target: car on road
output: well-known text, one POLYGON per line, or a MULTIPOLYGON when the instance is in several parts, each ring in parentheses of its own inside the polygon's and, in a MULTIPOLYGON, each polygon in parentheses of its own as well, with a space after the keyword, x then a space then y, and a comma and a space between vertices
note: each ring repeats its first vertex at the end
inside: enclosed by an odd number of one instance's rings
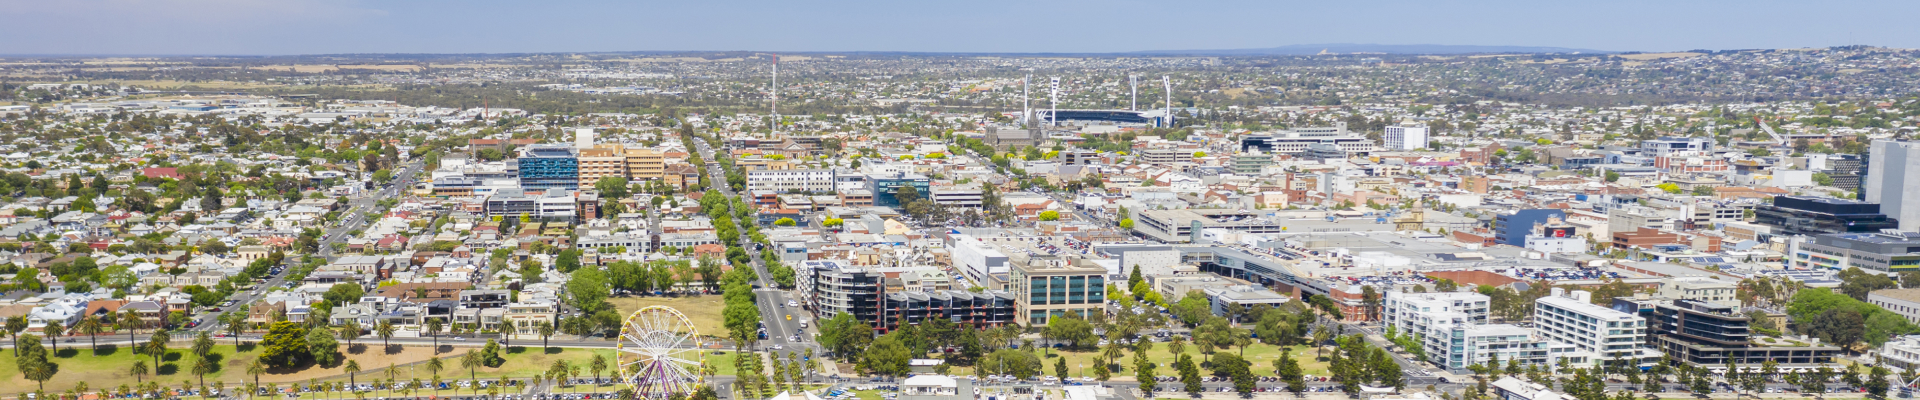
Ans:
POLYGON ((787 306, 792 307, 798 307, 798 302, 794 300, 790 300, 787 302, 787 306))

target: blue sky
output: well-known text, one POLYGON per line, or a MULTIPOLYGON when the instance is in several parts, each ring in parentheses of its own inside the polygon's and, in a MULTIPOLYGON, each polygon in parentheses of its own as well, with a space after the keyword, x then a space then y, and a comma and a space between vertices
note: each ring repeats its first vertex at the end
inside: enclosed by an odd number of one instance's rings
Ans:
POLYGON ((0 54, 190 54, 259 55, 362 53, 475 53, 670 50, 1009 52, 1118 52, 1144 50, 1261 48, 1298 44, 1345 43, 1551 46, 1619 51, 1817 47, 1851 44, 1920 48, 1920 25, 1907 20, 1920 12, 1920 1, 1539 1, 1374 1, 1088 0, 976 1, 556 0, 522 1, 456 0, 0 0, 0 54))

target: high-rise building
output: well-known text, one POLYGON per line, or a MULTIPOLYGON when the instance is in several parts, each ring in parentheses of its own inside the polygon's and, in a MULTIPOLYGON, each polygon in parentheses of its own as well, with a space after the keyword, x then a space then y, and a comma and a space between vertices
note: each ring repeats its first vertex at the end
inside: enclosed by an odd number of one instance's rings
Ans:
POLYGON ((1775 196, 1772 204, 1763 204, 1754 208, 1756 223, 1773 227, 1778 235, 1813 235, 1856 232, 1876 232, 1886 229, 1896 228, 1899 224, 1881 211, 1885 208, 1879 204, 1832 198, 1797 196, 1775 196))
POLYGON ((579 187, 591 187, 601 179, 608 177, 626 177, 628 172, 623 146, 616 144, 608 144, 579 149, 579 187))
POLYGON ((1385 127, 1382 137, 1384 143, 1384 147, 1390 150, 1406 151, 1426 149, 1428 142, 1428 127, 1412 123, 1404 123, 1385 127))
POLYGON ((1881 211, 1898 220, 1898 228, 1907 231, 1920 231, 1920 196, 1913 188, 1920 188, 1920 173, 1908 173, 1920 166, 1920 142, 1904 141, 1876 140, 1871 144, 1867 172, 1862 185, 1865 202, 1881 204, 1881 211))
POLYGON ((579 155, 578 150, 566 145, 546 144, 535 144, 522 149, 517 161, 519 175, 522 187, 530 191, 543 191, 554 189, 577 190, 579 186, 579 155))

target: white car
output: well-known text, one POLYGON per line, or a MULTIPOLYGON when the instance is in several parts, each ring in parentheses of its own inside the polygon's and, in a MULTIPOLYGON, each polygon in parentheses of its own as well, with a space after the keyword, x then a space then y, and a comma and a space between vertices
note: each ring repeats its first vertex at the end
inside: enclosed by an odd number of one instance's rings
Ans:
POLYGON ((797 301, 793 300, 789 300, 786 304, 790 307, 797 307, 798 305, 797 301))

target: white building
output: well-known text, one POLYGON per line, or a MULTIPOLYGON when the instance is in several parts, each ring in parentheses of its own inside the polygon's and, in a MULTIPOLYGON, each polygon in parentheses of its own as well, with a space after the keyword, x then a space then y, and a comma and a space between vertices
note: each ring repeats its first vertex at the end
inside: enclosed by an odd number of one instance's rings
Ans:
POLYGON ((1920 187, 1920 173, 1907 173, 1920 165, 1920 142, 1877 140, 1871 144, 1867 175, 1862 178, 1862 190, 1866 202, 1880 204, 1882 213, 1899 220, 1899 229, 1906 231, 1920 230, 1920 203, 1920 195, 1908 188, 1920 187), (1908 197, 1915 197, 1914 201, 1908 201, 1908 197))
POLYGON ((1010 271, 1008 265, 1008 257, 994 246, 968 235, 951 235, 954 242, 952 257, 954 267, 971 280, 977 284, 983 284, 990 281, 989 276, 996 275, 1007 275, 1010 271))
POLYGON ((1428 128, 1412 123, 1402 123, 1404 124, 1385 127, 1382 137, 1385 147, 1389 150, 1406 151, 1427 149, 1428 143, 1428 128))
POLYGON ((1511 376, 1506 376, 1492 383, 1494 398, 1500 400, 1571 400, 1570 396, 1553 391, 1544 385, 1527 381, 1511 376))
POLYGON ((1896 338, 1885 343, 1878 352, 1881 360, 1892 366, 1905 369, 1912 369, 1920 366, 1920 335, 1910 335, 1896 338))
POLYGON ((1415 293, 1405 293, 1394 291, 1386 294, 1382 308, 1382 317, 1387 325, 1404 334, 1412 333, 1430 336, 1435 334, 1435 328, 1445 325, 1460 324, 1474 325, 1483 324, 1487 321, 1490 300, 1488 296, 1473 292, 1415 293))
POLYGON ((1546 253, 1584 253, 1588 251, 1587 240, 1583 238, 1571 237, 1548 237, 1537 235, 1530 235, 1525 238, 1525 248, 1546 253))
POLYGON ((1543 368, 1550 368, 1564 357, 1572 365, 1590 365, 1591 358, 1571 345, 1547 339, 1527 328, 1509 324, 1473 325, 1450 324, 1435 328, 1435 335, 1424 337, 1423 347, 1429 360, 1452 372, 1466 372, 1471 365, 1488 363, 1496 354, 1501 364, 1505 364, 1512 360, 1518 360, 1520 365, 1539 365, 1543 368))
POLYGON ((1636 360, 1635 364, 1658 356, 1645 346, 1647 327, 1645 319, 1636 315, 1597 305, 1591 303, 1591 293, 1586 291, 1575 291, 1567 292, 1560 288, 1553 288, 1550 295, 1536 300, 1535 317, 1535 331, 1550 339, 1572 345, 1580 351, 1590 353, 1604 360, 1636 360))
POLYGON ((746 181, 747 190, 770 190, 783 193, 794 190, 813 192, 829 192, 834 190, 834 174, 832 170, 824 169, 799 169, 795 170, 759 170, 747 172, 746 181))
POLYGON ((1674 299, 1686 299, 1702 301, 1724 306, 1735 307, 1741 306, 1735 295, 1736 283, 1708 277, 1674 277, 1668 279, 1661 285, 1657 295, 1674 299))

